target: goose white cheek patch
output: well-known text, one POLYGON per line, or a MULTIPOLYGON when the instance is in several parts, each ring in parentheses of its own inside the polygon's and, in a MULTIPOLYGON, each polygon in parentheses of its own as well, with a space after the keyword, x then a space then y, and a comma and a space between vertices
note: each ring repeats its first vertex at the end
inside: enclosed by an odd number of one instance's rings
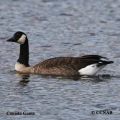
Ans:
POLYGON ((19 37, 18 43, 23 44, 24 44, 26 39, 26 35, 23 34, 20 38, 19 37))

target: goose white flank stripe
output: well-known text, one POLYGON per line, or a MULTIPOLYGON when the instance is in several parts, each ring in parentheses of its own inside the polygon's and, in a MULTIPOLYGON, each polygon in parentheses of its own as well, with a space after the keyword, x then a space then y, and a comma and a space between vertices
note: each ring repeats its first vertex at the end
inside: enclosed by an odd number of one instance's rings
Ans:
POLYGON ((94 75, 104 67, 105 66, 102 66, 98 67, 97 64, 92 64, 85 67, 86 68, 82 68, 78 71, 80 74, 81 75, 94 75))
POLYGON ((20 45, 20 52, 19 57, 16 64, 15 65, 15 70, 20 73, 37 74, 52 75, 67 76, 90 75, 94 75, 108 64, 114 63, 112 62, 114 61, 109 61, 108 58, 97 55, 86 55, 79 57, 57 57, 48 59, 37 64, 33 66, 30 66, 29 63, 29 42, 26 34, 20 31, 19 31, 12 35, 14 36, 6 41, 11 42, 19 43, 20 45))

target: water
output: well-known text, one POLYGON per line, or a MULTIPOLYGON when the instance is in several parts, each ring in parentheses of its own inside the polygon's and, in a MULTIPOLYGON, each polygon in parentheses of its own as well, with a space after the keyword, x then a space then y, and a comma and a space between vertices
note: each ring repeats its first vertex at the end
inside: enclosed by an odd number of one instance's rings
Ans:
POLYGON ((120 116, 120 86, 119 82, 120 78, 119 76, 120 70, 120 53, 119 55, 120 47, 120 15, 120 1, 118 0, 47 0, 1 0, 0 3, 0 120, 16 120, 20 119, 25 120, 90 120, 119 120, 120 116), (19 45, 11 43, 7 43, 6 40, 13 35, 12 34, 19 30, 24 31, 28 35, 30 46, 30 64, 33 65, 39 62, 48 58, 59 56, 78 56, 86 54, 98 54, 109 58, 114 61, 114 64, 108 66, 103 70, 99 73, 101 76, 99 77, 87 78, 88 79, 82 78, 77 79, 71 78, 65 78, 44 76, 36 75, 32 75, 25 77, 17 75, 14 70, 14 65, 18 57, 19 51, 19 45), (103 110, 108 109, 112 111, 112 115, 104 114, 96 114, 92 115, 91 111, 103 110), (36 115, 7 115, 8 111, 13 112, 34 112, 36 115), (101 75, 109 74, 106 76, 101 75))

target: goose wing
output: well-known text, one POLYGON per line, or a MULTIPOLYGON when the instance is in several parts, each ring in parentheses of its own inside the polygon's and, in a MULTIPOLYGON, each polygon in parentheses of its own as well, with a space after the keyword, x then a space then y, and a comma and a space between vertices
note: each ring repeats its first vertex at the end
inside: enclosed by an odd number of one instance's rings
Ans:
POLYGON ((34 68, 39 67, 46 68, 46 69, 55 67, 57 68, 61 68, 59 67, 63 68, 68 69, 66 68, 70 69, 73 69, 78 71, 78 70, 87 66, 88 65, 93 64, 99 62, 101 58, 105 58, 97 55, 84 55, 86 56, 78 57, 59 57, 48 59, 34 66, 34 68))

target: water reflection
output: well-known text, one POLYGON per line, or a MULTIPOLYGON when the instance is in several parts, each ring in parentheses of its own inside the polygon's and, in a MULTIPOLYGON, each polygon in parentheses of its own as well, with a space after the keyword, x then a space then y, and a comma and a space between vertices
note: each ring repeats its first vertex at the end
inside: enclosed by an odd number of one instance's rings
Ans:
POLYGON ((102 75, 90 76, 81 76, 81 80, 90 81, 96 83, 102 82, 106 82, 108 80, 112 78, 113 77, 109 74, 100 74, 102 75))
POLYGON ((17 76, 21 78, 20 82, 19 80, 19 85, 23 86, 27 86, 28 82, 29 84, 29 79, 30 75, 28 74, 24 74, 16 73, 17 76))
POLYGON ((101 82, 106 81, 114 77, 115 76, 113 76, 109 74, 100 74, 102 75, 90 76, 64 76, 50 75, 36 75, 39 77, 47 79, 52 79, 61 80, 65 80, 72 81, 70 80, 75 81, 84 81, 89 82, 87 81, 98 83, 96 82, 101 82))

